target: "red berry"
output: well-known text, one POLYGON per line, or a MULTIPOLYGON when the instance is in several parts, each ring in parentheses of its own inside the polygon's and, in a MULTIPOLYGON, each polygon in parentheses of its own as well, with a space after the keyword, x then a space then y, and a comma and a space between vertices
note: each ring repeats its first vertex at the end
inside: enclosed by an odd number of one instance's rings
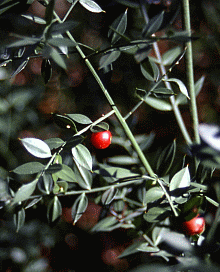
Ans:
POLYGON ((112 135, 110 131, 108 129, 107 131, 103 131, 95 133, 92 134, 91 138, 91 142, 95 148, 100 149, 104 149, 108 147, 111 143, 112 135))
POLYGON ((197 234, 201 234, 205 229, 205 219, 198 214, 197 216, 190 220, 183 223, 183 229, 188 235, 192 236, 197 234))

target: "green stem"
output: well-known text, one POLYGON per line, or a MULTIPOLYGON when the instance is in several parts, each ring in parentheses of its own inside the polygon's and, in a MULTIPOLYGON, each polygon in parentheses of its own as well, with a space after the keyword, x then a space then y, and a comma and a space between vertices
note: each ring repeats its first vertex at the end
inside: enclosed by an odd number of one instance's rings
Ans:
MULTIPOLYGON (((194 78, 193 63, 192 44, 189 40, 186 44, 187 48, 186 53, 186 72, 188 81, 190 98, 190 103, 192 118, 195 141, 195 142, 199 144, 200 143, 200 139, 198 129, 198 123, 199 125, 198 117, 196 99, 195 91, 194 86, 194 78)), ((191 34, 190 13, 189 4, 189 0, 183 0, 184 21, 186 31, 187 31, 190 37, 191 34)))
MULTIPOLYGON (((124 130, 127 136, 134 148, 138 155, 140 160, 144 166, 146 170, 151 177, 155 177, 155 174, 145 156, 137 143, 135 138, 125 120, 119 111, 113 100, 105 87, 102 82, 100 78, 90 62, 86 57, 86 56, 79 46, 80 45, 76 45, 76 49, 82 58, 83 60, 84 58, 85 63, 97 82, 104 94, 110 105, 115 112, 115 114, 120 123, 124 130)), ((75 43, 77 44, 71 33, 67 30, 66 33, 71 40, 75 43)), ((54 14, 59 23, 63 23, 62 22, 58 15, 57 15, 55 11, 54 14)))
MULTIPOLYGON (((172 106, 173 111, 180 129, 183 136, 187 144, 191 144, 192 142, 189 135, 184 122, 181 114, 177 104, 176 104, 174 96, 171 96, 170 98, 170 102, 172 106)), ((161 55, 158 46, 159 45, 155 42, 153 45, 154 51, 158 60, 159 60, 161 73, 164 75, 164 79, 165 79, 164 83, 167 88, 171 90, 172 90, 171 84, 167 81, 165 80, 169 78, 168 77, 164 65, 163 66, 161 55)))

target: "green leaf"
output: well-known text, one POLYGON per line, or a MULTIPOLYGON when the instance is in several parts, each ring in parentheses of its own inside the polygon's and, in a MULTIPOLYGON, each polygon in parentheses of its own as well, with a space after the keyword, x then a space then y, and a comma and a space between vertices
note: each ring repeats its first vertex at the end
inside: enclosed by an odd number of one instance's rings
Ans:
POLYGON ((26 163, 20 166, 19 166, 12 171, 13 172, 17 174, 22 174, 26 175, 30 174, 34 174, 38 173, 43 170, 45 166, 42 164, 38 162, 28 162, 30 163, 26 163))
POLYGON ((63 149, 66 150, 67 150, 71 149, 75 147, 84 141, 85 138, 81 135, 74 135, 74 136, 67 140, 66 144, 65 144, 63 149))
POLYGON ((12 5, 8 5, 4 7, 0 7, 0 16, 2 14, 14 6, 20 3, 18 2, 16 2, 14 3, 10 4, 12 5))
POLYGON ((184 84, 181 80, 175 78, 172 78, 168 79, 164 79, 164 81, 173 82, 177 84, 180 90, 180 92, 184 95, 189 99, 190 99, 186 86, 184 84))
POLYGON ((102 56, 99 61, 99 69, 101 69, 111 64, 115 61, 120 57, 121 53, 120 51, 112 51, 109 53, 107 53, 102 56))
POLYGON ((94 133, 99 132, 109 130, 109 126, 108 123, 104 122, 101 122, 97 124, 93 126, 91 126, 90 130, 92 130, 90 131, 94 133))
POLYGON ((170 182, 169 189, 171 191, 173 191, 177 189, 186 188, 190 186, 190 175, 188 166, 186 166, 186 167, 182 169, 174 175, 170 182))
POLYGON ((156 97, 164 99, 162 98, 168 98, 173 95, 174 95, 174 94, 173 90, 172 90, 165 88, 157 88, 152 91, 152 92, 156 97))
POLYGON ((62 164, 58 164, 57 163, 53 164, 48 167, 45 172, 48 174, 53 174, 57 172, 62 170, 62 164))
POLYGON ((41 158, 48 158, 52 156, 51 153, 49 146, 43 141, 39 139, 35 138, 22 138, 24 139, 20 139, 22 143, 29 153, 36 157, 41 158))
POLYGON ((149 246, 149 243, 145 242, 146 243, 142 243, 137 249, 140 251, 145 252, 155 253, 153 252, 159 252, 160 250, 159 248, 155 246, 156 247, 152 246, 149 246))
POLYGON ((100 165, 100 169, 95 171, 94 172, 101 175, 107 182, 111 183, 117 181, 119 180, 117 179, 122 179, 135 177, 139 177, 140 175, 131 171, 131 170, 119 167, 109 167, 104 165, 100 165))
POLYGON ((118 190, 113 187, 115 186, 112 186, 112 187, 104 192, 101 199, 103 205, 109 205, 114 199, 118 191, 118 190))
POLYGON ((95 2, 92 0, 79 0, 79 3, 86 9, 91 12, 96 13, 104 12, 100 6, 95 2))
POLYGON ((22 14, 21 16, 34 22, 40 24, 46 24, 46 22, 43 18, 36 16, 32 14, 22 14))
POLYGON ((71 40, 67 38, 55 37, 52 38, 46 41, 51 45, 57 47, 67 46, 68 47, 75 47, 77 44, 71 40))
POLYGON ((92 123, 91 119, 86 116, 82 114, 65 114, 74 121, 81 124, 86 125, 88 125, 92 123))
POLYGON ((75 21, 68 20, 68 21, 61 23, 53 23, 50 28, 49 31, 51 36, 52 36, 65 33, 65 32, 74 28, 80 23, 76 22, 73 22, 75 21))
POLYGON ((51 47, 50 54, 51 57, 54 61, 55 62, 62 68, 65 70, 67 69, 66 63, 65 62, 62 56, 61 55, 55 48, 51 47))
POLYGON ((175 157, 176 151, 176 140, 175 140, 165 148, 160 154, 157 160, 156 167, 156 172, 158 175, 159 176, 164 176, 168 174, 171 167, 173 163, 175 157))
POLYGON ((179 46, 172 48, 165 52, 162 57, 162 64, 165 66, 172 65, 173 63, 176 59, 182 52, 182 50, 180 46, 179 46))
POLYGON ((46 139, 45 141, 51 150, 54 149, 56 149, 60 147, 65 143, 62 139, 58 138, 48 138, 50 139, 46 139))
POLYGON ((172 108, 171 104, 167 101, 156 98, 151 97, 147 96, 146 97, 145 95, 144 100, 147 104, 155 109, 163 111, 171 111, 172 109, 172 108))
POLYGON ((93 180, 91 172, 89 170, 82 166, 73 158, 74 159, 74 163, 73 167, 76 178, 79 185, 81 187, 84 189, 90 190, 91 188, 92 180, 93 180))
POLYGON ((12 202, 13 204, 16 203, 21 202, 28 199, 33 193, 35 190, 38 180, 39 179, 35 179, 35 180, 29 183, 22 185, 15 194, 12 202))
POLYGON ((24 208, 22 208, 18 210, 14 215, 14 223, 16 227, 16 228, 17 233, 24 224, 25 222, 25 212, 24 208))
POLYGON ((31 45, 38 44, 40 42, 41 38, 24 37, 23 37, 22 39, 18 40, 7 45, 7 48, 18 47, 26 46, 31 45))
POLYGON ((86 210, 88 205, 88 199, 85 193, 82 193, 75 201, 72 207, 72 211, 71 211, 73 222, 74 225, 80 218, 86 210))
POLYGON ((109 216, 99 221, 91 230, 91 232, 96 232, 111 231, 118 228, 123 224, 121 222, 120 224, 116 218, 112 216, 109 216))
POLYGON ((70 182, 77 182, 77 179, 76 179, 74 171, 68 166, 64 164, 62 164, 62 169, 59 171, 53 174, 56 177, 61 179, 62 180, 70 182))
POLYGON ((129 246, 123 251, 121 255, 118 256, 118 258, 121 258, 126 257, 132 254, 139 252, 138 247, 144 242, 137 240, 139 241, 134 242, 133 244, 129 246))
POLYGON ((45 173, 39 181, 37 185, 38 189, 43 193, 50 194, 52 192, 54 184, 54 182, 51 175, 46 173, 45 173))
POLYGON ((57 196, 54 196, 52 200, 49 203, 47 207, 47 217, 49 221, 49 222, 53 222, 59 218, 62 214, 62 206, 57 196))
POLYGON ((49 59, 43 59, 41 67, 41 74, 44 80, 44 83, 47 84, 50 79, 52 75, 52 67, 49 59))
POLYGON ((147 204, 151 202, 157 201, 157 200, 161 199, 164 195, 164 193, 162 189, 160 188, 162 187, 152 187, 154 188, 149 188, 151 189, 147 190, 145 197, 145 201, 143 201, 147 204))
POLYGON ((152 223, 160 222, 161 221, 167 217, 168 213, 169 210, 166 208, 156 207, 152 207, 154 208, 150 208, 143 216, 146 221, 152 223))
POLYGON ((113 23, 108 33, 108 37, 112 36, 111 43, 112 44, 116 43, 121 37, 125 32, 127 25, 127 8, 124 13, 125 14, 120 15, 113 23))
POLYGON ((73 120, 67 116, 62 115, 58 114, 53 114, 53 119, 56 124, 60 127, 64 129, 69 129, 73 130, 74 133, 77 133, 77 129, 75 124, 73 120))
POLYGON ((125 156, 127 155, 120 155, 122 156, 118 155, 120 156, 109 157, 107 161, 110 163, 111 163, 124 166, 125 165, 130 165, 137 164, 139 161, 139 159, 135 157, 125 156))
POLYGON ((143 33, 143 37, 148 37, 150 36, 159 30, 162 24, 164 17, 164 11, 162 11, 162 12, 156 15, 152 18, 149 21, 146 27, 144 28, 143 33))
POLYGON ((155 81, 155 83, 158 79, 160 74, 158 66, 156 65, 154 61, 153 62, 150 58, 146 58, 143 62, 142 61, 140 65, 141 71, 142 73, 145 78, 150 81, 155 81))
POLYGON ((84 145, 80 144, 79 143, 76 147, 72 148, 72 154, 75 160, 82 166, 91 171, 92 171, 92 157, 89 151, 84 145))

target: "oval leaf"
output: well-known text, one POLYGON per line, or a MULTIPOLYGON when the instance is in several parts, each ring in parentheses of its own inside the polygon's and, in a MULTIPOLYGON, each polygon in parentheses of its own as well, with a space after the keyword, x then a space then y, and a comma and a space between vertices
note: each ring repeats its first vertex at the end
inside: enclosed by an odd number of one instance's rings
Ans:
POLYGON ((111 26, 111 28, 108 33, 108 37, 112 36, 111 44, 113 44, 117 42, 125 32, 127 25, 127 8, 126 11, 120 16, 115 20, 111 26))
POLYGON ((82 144, 78 144, 76 147, 72 148, 72 154, 75 160, 82 166, 89 170, 92 170, 92 157, 88 149, 83 145, 82 144))
POLYGON ((100 58, 99 65, 99 69, 103 68, 111 64, 118 59, 121 54, 121 52, 119 51, 112 51, 109 53, 107 53, 100 58))
POLYGON ((21 202, 28 199, 33 193, 35 190, 38 180, 38 179, 35 180, 27 184, 21 186, 15 194, 15 195, 12 202, 15 203, 21 202))
POLYGON ((72 214, 73 224, 75 224, 80 218, 86 210, 88 205, 88 199, 85 193, 82 193, 75 201, 73 206, 72 207, 72 214))
POLYGON ((20 139, 22 143, 29 153, 36 157, 41 158, 48 158, 52 156, 51 153, 49 146, 43 141, 39 139, 35 138, 22 138, 24 139, 20 139))
POLYGON ((62 164, 62 170, 59 171, 53 174, 56 177, 61 179, 65 181, 72 182, 77 182, 76 178, 75 177, 74 171, 68 166, 64 164, 62 164))
POLYGON ((12 171, 17 174, 22 174, 26 175, 31 174, 35 174, 43 170, 45 166, 42 164, 38 162, 28 162, 30 163, 26 163, 20 166, 19 166, 12 171))
POLYGON ((145 102, 150 106, 158 110, 165 111, 171 111, 172 109, 172 108, 171 104, 167 101, 161 99, 145 96, 144 99, 145 102))
POLYGON ((100 6, 98 4, 91 0, 79 0, 79 3, 86 9, 91 12, 96 13, 104 12, 100 6))
POLYGON ((76 122, 82 124, 87 125, 92 123, 92 121, 86 116, 82 114, 67 114, 67 116, 76 122))

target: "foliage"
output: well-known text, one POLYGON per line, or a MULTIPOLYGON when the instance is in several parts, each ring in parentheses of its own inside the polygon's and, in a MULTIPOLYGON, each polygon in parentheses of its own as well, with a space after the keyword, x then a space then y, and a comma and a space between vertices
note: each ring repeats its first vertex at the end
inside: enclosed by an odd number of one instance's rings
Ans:
MULTIPOLYGON (((198 124, 196 98, 202 89, 205 77, 202 75, 195 83, 190 67, 193 58, 188 53, 193 42, 198 40, 187 30, 177 30, 172 25, 179 11, 179 5, 174 1, 169 8, 169 1, 163 1, 163 10, 148 19, 149 7, 159 1, 139 1, 115 1, 114 4, 123 7, 123 12, 112 21, 106 35, 107 42, 100 48, 76 40, 82 23, 67 18, 75 9, 86 10, 86 14, 106 14, 105 7, 92 0, 67 0, 68 9, 62 19, 57 13, 55 0, 38 0, 38 4, 45 10, 45 16, 41 17, 28 13, 18 13, 19 21, 25 21, 26 33, 11 29, 7 39, 0 44, 1 58, 1 74, 6 76, 0 82, 1 95, 0 102, 0 136, 1 156, 6 162, 1 168, 0 191, 0 206, 4 216, 1 230, 0 247, 0 255, 4 265, 9 258, 18 263, 21 271, 47 271, 49 264, 37 253, 29 252, 30 242, 25 240, 24 248, 20 246, 19 239, 36 233, 24 233, 30 222, 25 218, 28 211, 34 212, 37 206, 44 205, 48 225, 42 226, 46 230, 60 222, 66 198, 71 199, 71 215, 74 226, 83 217, 91 200, 107 211, 107 215, 99 218, 98 222, 90 229, 90 233, 109 232, 122 228, 135 239, 121 254, 118 258, 125 258, 132 254, 147 253, 146 258, 155 261, 154 265, 149 264, 131 271, 159 271, 161 268, 166 271, 204 271, 204 267, 210 268, 214 271, 219 269, 212 261, 212 256, 219 247, 218 229, 219 225, 219 181, 215 182, 220 164, 219 128, 217 124, 198 124), (110 110, 93 121, 89 114, 77 112, 63 113, 56 109, 47 120, 59 133, 54 133, 54 137, 36 137, 33 133, 26 137, 19 137, 19 132, 30 126, 42 127, 41 115, 36 112, 36 105, 58 71, 63 77, 70 69, 72 59, 75 55, 82 60, 110 106, 110 110), (135 86, 132 96, 132 108, 124 118, 110 93, 101 75, 107 76, 124 57, 131 62, 135 69, 139 68, 142 84, 135 86), (164 145, 155 146, 157 134, 135 134, 131 119, 134 121, 136 112, 143 105, 151 107, 153 114, 158 111, 163 113, 172 112, 175 117, 181 133, 164 145), (210 214, 206 207, 210 205, 217 210, 204 234, 188 237, 181 228, 182 223, 191 219, 201 213, 206 219, 210 214), (113 151, 110 156, 106 151, 106 159, 98 159, 101 153, 93 150, 89 142, 91 133, 110 129, 113 135, 111 147, 113 151), (13 86, 10 82, 25 71, 32 59, 42 58, 40 76, 30 87, 13 86), (176 77, 175 70, 184 57, 187 63, 186 73, 190 82, 189 87, 184 77, 176 77), (193 132, 188 133, 188 127, 182 116, 182 109, 189 111, 189 107, 191 112, 193 132), (132 12, 141 15, 141 24, 132 29, 130 21, 132 12), (163 53, 159 51, 158 45, 162 41, 172 46, 163 53), (12 241, 15 231, 17 236, 15 245, 12 241), (13 146, 18 150, 16 154, 12 152, 13 146), (121 150, 120 154, 116 153, 117 147, 121 150), (22 159, 24 153, 30 155, 22 159), (8 245, 4 253, 4 243, 8 245), (112 118, 113 113, 117 119, 112 118)), ((7 17, 10 11, 18 5, 32 5, 34 1, 21 1, 5 0, 0 5, 0 15, 7 17)), ((90 99, 89 103, 98 109, 104 105, 103 98, 87 95, 81 95, 81 100, 90 99)), ((35 225, 34 228, 41 238, 41 230, 35 225)), ((51 234, 51 242, 55 244, 55 237, 51 234)), ((188 1, 183 1, 185 12, 188 1)), ((145 122, 149 121, 146 113, 145 122)))

